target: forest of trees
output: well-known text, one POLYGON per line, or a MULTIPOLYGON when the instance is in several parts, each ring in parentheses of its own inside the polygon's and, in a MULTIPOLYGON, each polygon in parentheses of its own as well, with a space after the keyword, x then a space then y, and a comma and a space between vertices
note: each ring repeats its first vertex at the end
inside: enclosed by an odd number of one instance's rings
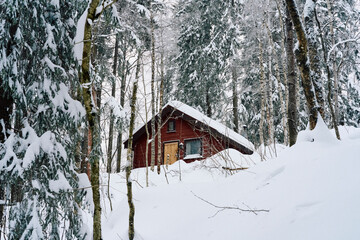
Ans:
MULTIPOLYGON (((134 208, 129 177, 131 170, 131 139, 135 127, 150 120, 155 127, 155 116, 169 100, 179 100, 199 110, 208 116, 221 122, 249 139, 262 152, 276 144, 295 145, 298 131, 307 128, 314 129, 319 118, 323 118, 328 127, 335 130, 337 138, 341 139, 336 126, 343 125, 360 127, 360 23, 359 0, 261 0, 248 1, 190 0, 166 1, 140 0, 51 0, 0 0, 0 239, 82 239, 91 233, 96 240, 101 239, 101 215, 100 198, 101 174, 126 171, 130 212, 129 227, 129 240, 134 238, 134 208), (93 212, 93 233, 86 230, 82 217, 84 210, 93 212), (122 142, 129 137, 129 149, 124 153, 122 142), (90 202, 86 195, 90 190, 92 198, 90 202)), ((155 146, 155 141, 151 141, 151 169, 160 171, 161 146, 155 146), (155 156, 155 148, 159 148, 159 156, 155 156)), ((161 138, 153 126, 147 134, 148 138, 161 138)))

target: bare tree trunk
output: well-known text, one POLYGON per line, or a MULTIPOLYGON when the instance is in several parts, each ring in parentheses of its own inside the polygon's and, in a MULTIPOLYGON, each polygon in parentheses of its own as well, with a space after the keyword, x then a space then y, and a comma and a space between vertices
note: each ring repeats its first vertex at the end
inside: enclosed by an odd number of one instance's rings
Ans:
POLYGON ((232 98, 233 108, 233 116, 234 130, 235 132, 239 132, 239 119, 238 106, 238 102, 237 83, 237 73, 235 65, 235 63, 233 60, 232 67, 232 90, 233 94, 232 98))
MULTIPOLYGON (((282 39, 281 40, 281 65, 282 65, 285 91, 285 99, 283 99, 284 102, 285 103, 281 105, 281 110, 283 113, 283 121, 282 119, 284 130, 284 143, 286 146, 289 145, 289 126, 287 122, 288 118, 288 114, 287 116, 288 110, 289 99, 288 92, 288 81, 286 71, 286 64, 285 43, 286 39, 285 28, 279 2, 276 0, 277 7, 278 11, 280 26, 282 34, 281 35, 282 39)), ((281 96, 279 95, 280 99, 283 98, 282 93, 281 85, 278 91, 280 92, 281 89, 281 96)), ((280 80, 280 74, 279 72, 279 76, 276 77, 280 80)), ((277 65, 279 70, 279 64, 277 64, 277 65)), ((276 71, 280 72, 280 70, 276 71)))
POLYGON ((162 151, 161 146, 162 148, 161 136, 162 116, 163 99, 164 85, 164 64, 163 59, 164 61, 164 54, 162 50, 161 54, 160 65, 160 77, 159 102, 159 109, 158 126, 158 130, 157 134, 158 138, 158 143, 157 170, 158 174, 160 174, 161 168, 160 169, 161 163, 161 159, 162 151))
MULTIPOLYGON (((149 185, 148 176, 149 170, 148 161, 149 143, 150 135, 148 127, 148 109, 146 97, 145 97, 144 101, 145 109, 145 125, 146 137, 145 156, 145 161, 146 179, 146 187, 150 186, 149 185)), ((142 80, 144 92, 144 96, 146 96, 147 95, 146 90, 145 78, 144 73, 144 66, 142 66, 142 80)))
POLYGON ((281 82, 280 71, 277 56, 275 50, 274 42, 273 42, 269 26, 266 24, 267 31, 270 45, 271 48, 271 52, 275 59, 274 58, 275 68, 275 72, 278 85, 279 98, 280 102, 282 118, 282 122, 284 131, 284 142, 286 146, 287 144, 287 139, 286 141, 287 135, 287 123, 286 119, 287 119, 286 109, 285 102, 283 98, 283 94, 281 86, 281 82))
POLYGON ((154 24, 153 11, 151 6, 150 12, 151 36, 151 105, 152 111, 151 128, 152 132, 151 151, 151 171, 154 171, 155 161, 155 139, 156 135, 155 122, 155 89, 154 85, 155 81, 155 43, 154 28, 154 24))
MULTIPOLYGON (((265 103, 266 96, 265 89, 265 72, 263 64, 264 64, 263 55, 263 48, 262 44, 261 39, 258 39, 259 43, 259 55, 260 75, 260 84, 261 104, 261 115, 259 127, 260 142, 260 146, 263 147, 262 145, 266 146, 265 145, 264 140, 263 130, 265 115, 266 114, 265 103)), ((263 153, 261 153, 261 157, 263 161, 263 153)))
POLYGON ((135 235, 134 224, 135 207, 134 206, 132 196, 132 182, 130 178, 131 173, 132 159, 132 152, 133 134, 135 122, 136 104, 136 98, 138 85, 138 81, 140 69, 140 62, 141 54, 139 51, 138 56, 136 70, 136 79, 133 85, 133 90, 130 107, 131 105, 131 113, 129 131, 128 145, 127 154, 126 175, 127 193, 129 209, 129 231, 128 229, 129 240, 133 240, 135 235))
POLYGON ((274 141, 274 120, 273 115, 274 117, 273 106, 273 102, 272 95, 273 91, 272 72, 272 64, 271 55, 269 52, 269 65, 268 63, 269 68, 269 72, 267 88, 267 94, 266 94, 268 98, 268 107, 267 111, 268 115, 267 117, 268 125, 268 130, 269 138, 268 145, 271 146, 274 141))
POLYGON ((308 43, 308 47, 311 71, 311 77, 315 92, 318 105, 318 110, 322 118, 324 119, 324 103, 323 88, 321 80, 321 73, 320 58, 318 53, 318 49, 315 30, 314 19, 314 15, 316 0, 307 0, 305 4, 305 10, 304 8, 305 17, 304 15, 305 28, 307 36, 308 43))
MULTIPOLYGON (((125 102, 125 93, 126 83, 127 69, 126 65, 127 45, 127 41, 125 40, 122 44, 123 51, 122 56, 121 76, 121 80, 120 93, 121 91, 120 100, 120 105, 123 109, 125 102)), ((122 144, 122 137, 123 125, 121 122, 118 135, 117 142, 117 153, 116 168, 116 172, 120 173, 121 168, 121 164, 122 144)))
POLYGON ((297 131, 297 121, 298 123, 297 106, 298 106, 296 97, 298 93, 297 88, 297 82, 295 68, 295 57, 293 51, 294 47, 293 32, 293 28, 289 12, 286 8, 286 34, 287 32, 286 40, 286 44, 287 66, 288 90, 288 116, 289 140, 289 146, 295 145, 296 141, 298 132, 297 131))
MULTIPOLYGON (((110 190, 110 179, 111 175, 110 174, 112 171, 112 161, 113 157, 112 150, 114 130, 114 122, 113 109, 111 109, 110 112, 110 116, 109 137, 108 147, 107 158, 107 166, 108 180, 107 189, 111 212, 112 210, 112 204, 110 190)), ((116 86, 117 64, 118 58, 118 51, 119 37, 120 36, 116 35, 113 65, 112 91, 111 95, 114 99, 115 98, 116 86)))
MULTIPOLYGON (((113 139, 114 131, 114 122, 113 109, 111 109, 110 112, 110 117, 109 136, 108 148, 107 159, 107 172, 110 173, 111 173, 112 167, 112 157, 113 159, 112 152, 113 139)), ((111 96, 115 98, 116 86, 117 63, 118 59, 118 51, 119 37, 120 36, 116 35, 115 47, 114 52, 113 72, 113 76, 112 89, 111 96)))
MULTIPOLYGON (((338 99, 338 76, 336 59, 334 57, 332 63, 333 67, 334 87, 333 98, 335 103, 334 106, 335 112, 334 110, 335 118, 335 122, 338 123, 339 121, 338 99)), ((332 7, 333 3, 333 0, 326 0, 327 4, 328 11, 330 15, 330 19, 329 23, 331 40, 332 46, 336 45, 335 44, 334 25, 334 21, 335 21, 332 7)), ((336 56, 336 49, 333 50, 333 55, 336 56)), ((340 135, 339 138, 337 139, 340 139, 340 135)))
MULTIPOLYGON (((335 109, 333 114, 332 112, 333 123, 337 138, 340 140, 340 134, 338 129, 339 117, 338 93, 339 89, 338 82, 338 70, 337 72, 338 67, 335 58, 333 58, 333 67, 334 87, 334 92, 333 96, 334 100, 334 107, 335 109)), ((334 16, 332 8, 333 2, 332 0, 327 0, 327 4, 328 12, 329 12, 331 16, 330 25, 330 30, 332 45, 333 46, 335 45, 334 24, 334 16)), ((329 106, 331 110, 332 108, 331 98, 330 91, 331 83, 330 78, 328 82, 329 90, 328 96, 329 106)), ((336 55, 336 49, 334 49, 333 54, 336 55)))
MULTIPOLYGON (((337 139, 341 140, 340 139, 340 135, 337 124, 336 117, 336 113, 334 112, 331 95, 332 90, 331 81, 331 74, 329 65, 327 61, 327 53, 324 42, 323 35, 321 29, 322 29, 319 21, 317 17, 316 10, 315 12, 315 17, 319 31, 322 49, 323 50, 323 54, 324 62, 326 66, 327 75, 328 83, 328 93, 327 98, 330 111, 332 120, 333 122, 335 132, 337 139)), ((334 72, 334 79, 336 74, 334 72)))
MULTIPOLYGON (((89 139, 91 143, 91 183, 92 187, 94 208, 93 227, 93 240, 101 240, 101 208, 100 204, 99 179, 100 147, 99 120, 99 114, 97 109, 94 105, 92 90, 92 85, 90 77, 90 63, 92 51, 92 23, 102 14, 97 12, 98 5, 100 4, 100 0, 92 0, 89 7, 85 23, 84 34, 83 49, 81 71, 80 78, 80 82, 82 86, 82 95, 85 107, 87 120, 89 129, 89 139)), ((100 98, 96 101, 99 105, 100 98)), ((100 91, 99 87, 97 90, 100 91)))
POLYGON ((301 21, 294 0, 285 0, 287 5, 288 10, 293 23, 297 35, 298 43, 298 47, 295 51, 295 54, 300 72, 302 81, 302 85, 304 90, 307 106, 309 113, 309 123, 310 131, 314 129, 316 125, 318 116, 318 112, 312 80, 311 81, 310 68, 308 63, 307 48, 307 41, 304 29, 303 29, 301 21))
POLYGON ((206 107, 207 107, 206 111, 206 115, 209 117, 213 116, 212 115, 212 111, 210 99, 209 92, 209 86, 206 91, 206 100, 205 98, 206 102, 206 107))

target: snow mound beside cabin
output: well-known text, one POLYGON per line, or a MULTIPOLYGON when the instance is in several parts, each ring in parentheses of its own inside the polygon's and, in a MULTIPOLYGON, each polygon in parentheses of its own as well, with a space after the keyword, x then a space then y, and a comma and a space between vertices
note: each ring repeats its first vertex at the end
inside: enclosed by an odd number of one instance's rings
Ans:
MULTIPOLYGON (((253 240, 257 239, 292 240, 322 239, 333 240, 343 239, 352 240, 360 239, 360 190, 358 186, 360 182, 360 129, 341 127, 342 141, 330 140, 320 137, 331 132, 325 128, 313 132, 305 131, 299 135, 311 135, 316 141, 300 141, 295 145, 280 152, 278 157, 252 166, 248 169, 226 177, 208 168, 192 169, 198 162, 187 164, 180 162, 182 180, 177 180, 175 184, 159 184, 143 189, 134 181, 134 199, 136 211, 135 218, 136 239, 159 240, 201 239, 214 240, 222 239, 233 240, 242 239, 253 240), (269 210, 269 212, 243 212, 239 210, 269 210), (215 181, 208 181, 209 175, 216 175, 215 181), (238 208, 238 210, 225 207, 238 208)), ((113 174, 112 193, 114 210, 111 214, 106 203, 103 207, 107 213, 103 219, 103 229, 104 239, 127 239, 128 213, 125 184, 120 175, 113 174)), ((174 163, 168 171, 174 171, 178 163, 174 163)), ((150 173, 150 180, 156 182, 152 177, 158 174, 150 173)), ((141 170, 135 170, 134 175, 141 170)))

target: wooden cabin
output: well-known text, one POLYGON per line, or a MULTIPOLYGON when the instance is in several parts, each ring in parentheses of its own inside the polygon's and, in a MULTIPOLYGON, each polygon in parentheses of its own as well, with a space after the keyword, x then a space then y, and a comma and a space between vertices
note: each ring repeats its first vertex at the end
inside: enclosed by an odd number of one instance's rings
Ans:
MULTIPOLYGON (((175 162, 179 159, 183 160, 188 163, 197 160, 201 160, 209 157, 227 148, 232 148, 237 150, 244 154, 252 154, 253 145, 245 138, 224 125, 206 116, 197 110, 185 104, 178 101, 171 101, 163 107, 161 114, 156 115, 156 124, 159 116, 162 120, 161 129, 161 146, 162 150, 161 159, 162 164, 171 164, 175 162)), ((133 135, 133 143, 132 147, 133 153, 133 168, 146 167, 146 144, 148 144, 148 166, 150 166, 151 158, 151 120, 147 124, 142 126, 135 131, 133 135), (146 129, 146 125, 149 133, 149 139, 147 138, 146 129)), ((158 138, 156 135, 155 142, 155 156, 157 159, 158 151, 158 138)), ((124 147, 128 148, 128 139, 124 143, 124 147)))

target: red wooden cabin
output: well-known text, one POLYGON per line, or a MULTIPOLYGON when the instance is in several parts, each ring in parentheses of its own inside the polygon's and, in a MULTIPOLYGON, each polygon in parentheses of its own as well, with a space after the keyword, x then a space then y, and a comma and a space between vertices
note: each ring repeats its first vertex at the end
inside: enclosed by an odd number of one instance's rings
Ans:
MULTIPOLYGON (((211 156, 227 148, 232 148, 237 150, 244 154, 252 154, 253 145, 243 137, 220 123, 209 118, 193 108, 183 103, 176 101, 171 101, 163 108, 161 116, 162 120, 161 133, 161 145, 162 149, 161 164, 171 164, 180 159, 188 163, 197 160, 201 160, 211 156)), ((146 144, 148 144, 148 164, 150 167, 151 155, 151 143, 148 141, 145 127, 147 124, 149 135, 151 141, 151 120, 148 123, 134 132, 132 149, 134 154, 133 165, 134 168, 145 167, 146 156, 146 144)), ((158 140, 156 135, 155 146, 155 158, 157 158, 158 152, 158 140)), ((128 139, 123 143, 126 149, 128 146, 128 139)), ((156 118, 160 117, 158 113, 156 118)))

